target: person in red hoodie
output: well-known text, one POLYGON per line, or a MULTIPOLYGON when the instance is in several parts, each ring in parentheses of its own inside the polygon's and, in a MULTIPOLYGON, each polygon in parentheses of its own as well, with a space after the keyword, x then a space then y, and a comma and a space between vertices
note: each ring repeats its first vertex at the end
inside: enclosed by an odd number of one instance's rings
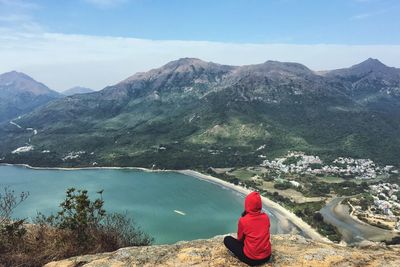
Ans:
POLYGON ((270 229, 270 220, 267 214, 262 211, 262 203, 260 195, 258 192, 252 192, 245 198, 245 210, 239 220, 238 225, 237 240, 231 236, 226 236, 224 239, 225 246, 241 261, 251 266, 261 265, 262 264, 268 262, 271 256, 270 229))

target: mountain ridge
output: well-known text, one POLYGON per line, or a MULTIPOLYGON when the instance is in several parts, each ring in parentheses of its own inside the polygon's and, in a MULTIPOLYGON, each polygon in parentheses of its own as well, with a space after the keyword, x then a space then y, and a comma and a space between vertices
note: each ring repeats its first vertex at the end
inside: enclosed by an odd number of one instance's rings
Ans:
MULTIPOLYGON (((254 164, 260 161, 260 156, 272 157, 290 150, 299 150, 329 157, 340 156, 369 157, 385 163, 398 164, 397 155, 400 151, 400 104, 397 85, 400 81, 395 75, 389 84, 380 74, 383 67, 375 60, 368 60, 360 66, 378 65, 378 70, 366 77, 348 78, 343 71, 321 75, 298 63, 267 61, 261 64, 241 66, 228 66, 191 58, 183 58, 144 73, 138 73, 114 85, 90 94, 75 95, 54 101, 23 116, 17 122, 24 127, 38 129, 38 134, 31 139, 32 143, 39 150, 17 155, 9 153, 26 142, 26 134, 8 126, 3 128, 3 135, 0 139, 0 150, 5 161, 15 163, 45 164, 46 158, 38 152, 46 149, 54 153, 50 164, 73 166, 100 164, 104 166, 133 166, 171 168, 184 168, 254 164), (67 162, 61 160, 66 153, 82 150, 87 151, 87 155, 75 161, 67 162), (256 148, 263 145, 265 149, 256 152, 256 148)), ((354 71, 351 66, 347 71, 354 71)))

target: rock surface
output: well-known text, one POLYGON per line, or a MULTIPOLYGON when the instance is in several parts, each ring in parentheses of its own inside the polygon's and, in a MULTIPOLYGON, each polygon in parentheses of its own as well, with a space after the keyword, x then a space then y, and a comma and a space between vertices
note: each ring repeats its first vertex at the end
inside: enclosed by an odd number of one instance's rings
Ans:
MULTIPOLYGON (((211 239, 179 242, 172 245, 162 245, 143 247, 129 247, 120 249, 114 252, 92 255, 88 255, 75 257, 61 261, 48 263, 45 267, 72 267, 85 266, 90 267, 117 266, 246 266, 234 258, 223 245, 223 236, 218 236, 211 239)), ((313 266, 317 267, 330 266, 400 266, 400 247, 392 247, 388 248, 374 244, 366 244, 362 247, 354 248, 317 242, 295 235, 272 235, 273 257, 270 263, 263 266, 313 266)))

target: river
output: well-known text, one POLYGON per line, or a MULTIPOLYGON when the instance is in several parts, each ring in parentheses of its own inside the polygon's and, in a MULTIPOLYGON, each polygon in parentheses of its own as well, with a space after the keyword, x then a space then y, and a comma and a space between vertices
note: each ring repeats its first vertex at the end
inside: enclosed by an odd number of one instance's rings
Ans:
POLYGON ((349 213, 349 207, 340 203, 346 198, 344 197, 336 197, 331 200, 320 212, 323 216, 325 221, 330 223, 336 227, 342 235, 344 237, 342 239, 348 244, 355 244, 367 239, 367 240, 376 241, 388 240, 396 236, 396 233, 376 227, 372 226, 360 221, 353 218, 349 213))

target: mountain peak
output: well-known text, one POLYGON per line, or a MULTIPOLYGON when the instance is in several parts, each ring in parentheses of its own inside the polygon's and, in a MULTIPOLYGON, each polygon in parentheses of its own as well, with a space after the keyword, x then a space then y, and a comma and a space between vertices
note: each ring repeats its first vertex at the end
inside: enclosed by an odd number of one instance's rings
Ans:
POLYGON ((0 122, 3 122, 28 112, 57 98, 61 97, 60 94, 50 89, 45 85, 36 81, 31 77, 21 72, 11 71, 6 73, 0 74, 0 122))
POLYGON ((42 83, 38 82, 28 75, 24 73, 16 71, 12 71, 0 74, 0 88, 6 89, 7 88, 11 88, 15 91, 22 92, 29 92, 35 95, 43 95, 50 94, 55 96, 59 96, 58 92, 53 91, 46 86, 42 83))
POLYGON ((284 69, 288 71, 297 72, 305 72, 310 73, 312 72, 309 68, 302 64, 293 62, 283 62, 277 61, 269 60, 267 61, 263 64, 272 68, 280 69, 284 69))
POLYGON ((368 59, 358 64, 353 66, 353 67, 360 66, 368 67, 372 68, 376 68, 387 67, 387 66, 377 59, 372 58, 368 58, 368 59))
POLYGON ((187 70, 188 66, 190 68, 195 68, 202 67, 204 68, 212 64, 218 65, 217 64, 209 62, 207 62, 197 58, 191 58, 185 57, 187 58, 181 58, 177 60, 172 61, 163 66, 162 68, 167 68, 178 69, 176 70, 183 68, 183 70, 187 70))
POLYGON ((33 78, 24 73, 13 70, 13 71, 8 72, 1 74, 0 75, 0 84, 12 82, 18 80, 26 80, 33 81, 33 78))
POLYGON ((386 77, 386 79, 397 79, 399 76, 399 70, 395 68, 387 66, 377 59, 372 58, 368 58, 368 59, 362 62, 352 66, 350 68, 346 68, 329 71, 326 75, 329 76, 355 77, 363 77, 366 75, 371 75, 375 77, 377 75, 382 78, 382 77, 386 77))
POLYGON ((204 71, 220 75, 228 72, 234 68, 233 66, 222 65, 215 63, 211 62, 207 62, 197 58, 187 58, 181 58, 177 60, 171 61, 159 68, 153 69, 147 72, 140 72, 135 74, 122 82, 123 83, 128 83, 135 80, 149 79, 152 80, 158 79, 165 80, 170 80, 172 74, 176 79, 180 74, 191 73, 189 77, 193 78, 193 75, 200 75, 204 71))
POLYGON ((206 63, 206 62, 200 59, 196 58, 184 57, 185 58, 180 58, 176 60, 169 62, 171 63, 175 62, 179 64, 197 64, 206 63))

